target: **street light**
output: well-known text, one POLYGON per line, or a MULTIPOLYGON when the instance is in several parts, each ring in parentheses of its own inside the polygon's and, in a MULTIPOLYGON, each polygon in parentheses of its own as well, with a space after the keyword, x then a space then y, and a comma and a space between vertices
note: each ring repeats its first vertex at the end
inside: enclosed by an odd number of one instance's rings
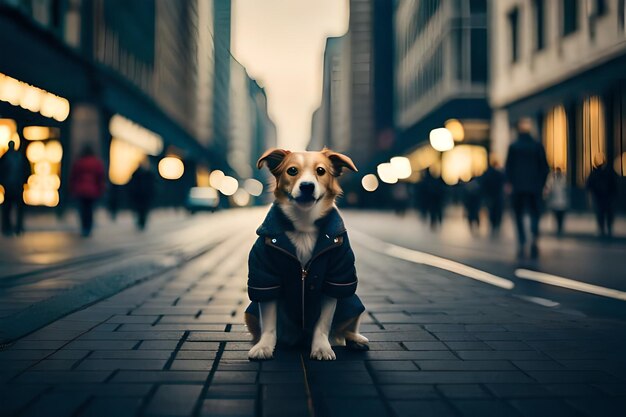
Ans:
POLYGON ((454 141, 453 137, 451 133, 448 129, 444 128, 438 128, 431 130, 429 137, 431 146, 436 150, 440 152, 450 151, 454 146, 454 141))

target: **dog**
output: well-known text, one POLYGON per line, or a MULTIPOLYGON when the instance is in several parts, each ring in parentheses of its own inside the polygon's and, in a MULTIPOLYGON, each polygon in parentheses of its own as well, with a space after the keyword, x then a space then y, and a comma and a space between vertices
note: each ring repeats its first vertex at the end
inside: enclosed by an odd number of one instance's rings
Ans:
POLYGON ((355 172, 357 168, 348 156, 325 148, 319 152, 293 152, 281 149, 269 149, 259 159, 256 167, 260 169, 266 165, 275 178, 274 203, 257 232, 259 236, 250 253, 249 260, 248 293, 252 302, 246 311, 245 322, 253 338, 253 345, 248 354, 250 360, 272 359, 277 342, 293 345, 306 341, 311 343, 310 358, 318 360, 335 360, 336 356, 331 345, 345 346, 354 350, 369 350, 369 340, 359 333, 360 318, 365 308, 356 294, 357 280, 354 257, 343 222, 334 202, 342 192, 337 179, 345 168, 355 172))

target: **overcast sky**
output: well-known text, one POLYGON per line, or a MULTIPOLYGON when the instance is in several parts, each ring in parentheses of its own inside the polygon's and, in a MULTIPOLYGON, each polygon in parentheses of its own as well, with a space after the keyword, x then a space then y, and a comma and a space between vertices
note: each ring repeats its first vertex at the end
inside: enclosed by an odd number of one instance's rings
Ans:
POLYGON ((246 68, 250 76, 266 88, 270 116, 278 127, 278 146, 293 150, 303 150, 310 138, 311 120, 312 112, 320 105, 322 77, 323 51, 326 37, 343 35, 348 29, 348 0, 233 0, 232 31, 231 47, 233 54, 246 68))

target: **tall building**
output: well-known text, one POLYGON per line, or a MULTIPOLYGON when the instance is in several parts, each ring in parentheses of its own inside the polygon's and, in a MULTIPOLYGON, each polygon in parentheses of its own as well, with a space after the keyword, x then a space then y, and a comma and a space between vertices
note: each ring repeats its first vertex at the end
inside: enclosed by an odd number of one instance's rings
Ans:
POLYGON ((490 2, 491 62, 490 102, 494 109, 492 139, 494 152, 504 156, 508 146, 513 139, 512 126, 520 117, 529 117, 535 122, 537 135, 544 143, 551 168, 560 168, 566 172, 571 185, 575 205, 583 205, 585 199, 582 190, 595 161, 605 158, 622 178, 626 173, 626 83, 624 76, 626 65, 626 17, 624 0, 499 0, 490 2))
POLYGON ((312 121, 312 139, 308 149, 318 149, 322 146, 328 146, 339 151, 347 152, 359 167, 371 164, 381 150, 389 149, 393 140, 393 60, 392 1, 350 0, 349 30, 343 37, 328 38, 324 55, 324 72, 322 98, 321 104, 312 121))
POLYGON ((351 81, 350 66, 349 45, 347 36, 327 39, 324 53, 322 97, 319 109, 314 113, 312 121, 312 139, 308 146, 309 150, 321 150, 324 146, 340 152, 348 152, 350 143, 350 107, 351 103, 350 96, 351 81))
POLYGON ((213 128, 214 142, 213 146, 214 152, 213 164, 219 169, 227 169, 226 163, 228 148, 228 141, 231 123, 230 118, 230 106, 231 89, 231 71, 232 71, 230 47, 231 41, 231 0, 213 0, 214 6, 214 66, 215 70, 214 85, 214 92, 212 105, 215 122, 213 128))
POLYGON ((441 171, 446 183, 453 184, 479 174, 486 167, 490 112, 487 99, 488 60, 487 47, 487 0, 406 0, 397 2, 394 14, 396 51, 395 60, 395 117, 397 136, 394 151, 408 156, 414 170, 422 170, 436 163, 435 171, 441 171), (453 130, 458 146, 439 158, 432 157, 429 135, 432 130, 446 126, 453 130), (459 165, 458 160, 466 161, 459 165))

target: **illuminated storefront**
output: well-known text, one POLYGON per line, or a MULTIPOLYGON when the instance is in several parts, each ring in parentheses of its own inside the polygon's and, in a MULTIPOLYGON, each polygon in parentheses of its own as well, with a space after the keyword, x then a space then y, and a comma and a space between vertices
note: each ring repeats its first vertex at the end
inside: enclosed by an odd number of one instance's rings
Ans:
POLYGON ((46 91, 40 88, 33 86, 2 73, 0 73, 0 101, 6 102, 14 106, 20 107, 31 112, 38 113, 47 118, 53 119, 59 122, 66 120, 70 113, 70 105, 68 100, 46 91))
POLYGON ((553 170, 559 168, 564 172, 568 172, 568 154, 567 150, 568 142, 568 130, 567 119, 564 107, 560 105, 550 110, 547 114, 544 122, 543 133, 544 145, 549 166, 553 170))
POLYGON ((577 185, 583 187, 592 169, 597 165, 606 160, 606 139, 605 112, 602 100, 597 96, 592 96, 584 99, 582 105, 581 124, 582 130, 577 142, 577 153, 579 156, 577 160, 577 185))
POLYGON ((126 185, 130 180, 132 175, 142 162, 148 156, 158 156, 163 150, 163 141, 161 136, 116 113, 110 120, 109 125, 109 131, 112 137, 110 146, 109 179, 113 185, 126 185))
MULTIPOLYGON (((68 100, 45 90, 7 75, 0 73, 0 102, 8 105, 6 113, 11 114, 12 119, 0 119, 0 156, 4 154, 8 148, 8 141, 14 141, 17 149, 25 152, 31 168, 31 174, 24 188, 23 197, 25 204, 32 206, 56 207, 60 201, 59 191, 61 184, 61 163, 64 155, 59 126, 70 116, 70 104, 68 100)), ((2 194, 0 201, 5 199, 2 194)))
MULTIPOLYGON (((15 120, 9 119, 0 119, 0 156, 1 158, 8 149, 8 145, 10 141, 15 142, 15 146, 19 151, 20 145, 20 139, 19 135, 17 131, 17 126, 15 120)), ((0 184, 0 204, 4 203, 4 189, 0 184)))
POLYGON ((26 156, 31 165, 32 174, 29 176, 27 184, 24 191, 23 198, 24 202, 28 205, 54 207, 59 204, 59 191, 61 183, 61 163, 63 156, 63 148, 58 139, 59 135, 58 129, 39 126, 31 126, 23 128, 24 138, 29 140, 26 149, 26 156))

